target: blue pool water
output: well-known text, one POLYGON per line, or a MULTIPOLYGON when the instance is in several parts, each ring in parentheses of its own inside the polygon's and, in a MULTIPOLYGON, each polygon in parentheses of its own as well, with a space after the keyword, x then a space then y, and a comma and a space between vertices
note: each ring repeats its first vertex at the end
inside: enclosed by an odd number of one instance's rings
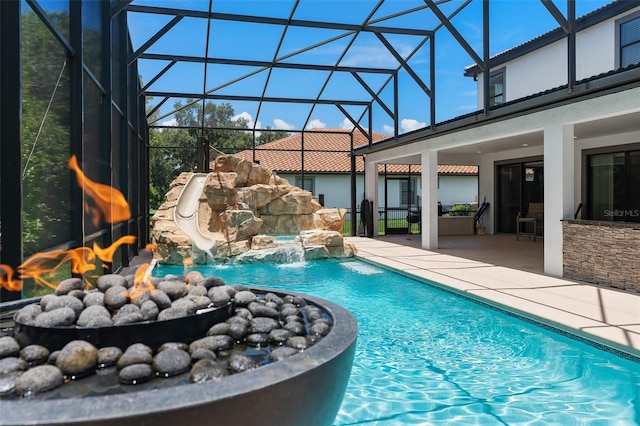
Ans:
MULTIPOLYGON (((470 425, 640 425, 640 364, 426 284, 357 260, 343 261, 321 261, 289 265, 221 265, 196 268, 205 276, 220 276, 228 284, 240 284, 305 293, 330 300, 350 310, 359 322, 359 334, 352 374, 335 425, 422 425, 445 424, 470 425)), ((181 267, 156 266, 154 276, 184 273, 181 267)))

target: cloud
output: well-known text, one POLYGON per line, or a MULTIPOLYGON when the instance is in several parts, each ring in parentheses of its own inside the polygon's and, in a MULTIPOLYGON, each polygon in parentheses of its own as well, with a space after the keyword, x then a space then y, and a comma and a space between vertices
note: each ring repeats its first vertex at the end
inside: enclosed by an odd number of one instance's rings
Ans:
POLYGON ((354 128, 355 127, 353 124, 348 118, 344 118, 340 125, 340 128, 343 129, 348 129, 350 130, 354 128))
POLYGON ((394 134, 394 127, 389 125, 383 125, 383 131, 385 134, 392 135, 394 134))
POLYGON ((307 129, 322 128, 326 128, 327 124, 323 122, 318 119, 315 119, 310 121, 307 127, 307 129))
POLYGON ((174 118, 171 119, 166 121, 161 122, 161 125, 164 126, 177 126, 177 120, 174 118))
POLYGON ((285 121, 281 119, 274 119, 273 122, 276 129, 281 130, 294 130, 295 126, 291 124, 290 124, 285 121))
POLYGON ((417 121, 418 120, 412 119, 402 119, 400 123, 400 126, 402 130, 402 133, 408 132, 422 128, 426 127, 426 123, 417 121))
MULTIPOLYGON (((231 118, 232 121, 238 121, 242 119, 246 121, 247 125, 247 127, 252 128, 254 125, 254 121, 252 115, 247 112, 240 112, 242 113, 236 115, 231 118)), ((261 125, 259 121, 258 120, 256 127, 261 129, 261 125)))

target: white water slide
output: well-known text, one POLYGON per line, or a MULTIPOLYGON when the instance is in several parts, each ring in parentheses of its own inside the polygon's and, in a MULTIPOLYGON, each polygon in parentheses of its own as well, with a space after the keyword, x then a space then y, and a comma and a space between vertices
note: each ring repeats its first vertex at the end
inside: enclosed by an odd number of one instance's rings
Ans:
POLYGON ((174 210, 174 220, 178 228, 191 238, 194 246, 201 250, 206 252, 211 255, 216 249, 216 241, 202 233, 199 226, 198 216, 198 212, 200 200, 208 174, 204 173, 194 173, 189 178, 178 197, 174 210))

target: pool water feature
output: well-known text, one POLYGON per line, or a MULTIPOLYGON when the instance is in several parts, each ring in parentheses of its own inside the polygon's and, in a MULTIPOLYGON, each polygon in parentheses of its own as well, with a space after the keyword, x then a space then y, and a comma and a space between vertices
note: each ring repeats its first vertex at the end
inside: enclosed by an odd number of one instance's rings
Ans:
MULTIPOLYGON (((327 260, 289 265, 211 265, 196 268, 204 275, 221 276, 227 283, 276 288, 319 296, 347 308, 358 320, 359 332, 355 358, 349 383, 335 425, 415 425, 438 424, 482 425, 519 424, 640 424, 640 363, 483 305, 430 285, 358 260, 327 260)), ((154 275, 182 272, 180 267, 157 266, 154 275)))

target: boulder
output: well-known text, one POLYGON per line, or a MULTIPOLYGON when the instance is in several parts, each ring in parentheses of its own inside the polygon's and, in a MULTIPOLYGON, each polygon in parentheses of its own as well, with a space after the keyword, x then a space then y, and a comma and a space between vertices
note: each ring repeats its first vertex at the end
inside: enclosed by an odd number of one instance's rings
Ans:
POLYGON ((270 169, 264 167, 257 164, 252 164, 246 185, 247 186, 252 186, 258 184, 269 184, 269 182, 273 173, 270 169))
POLYGON ((336 208, 326 209, 323 208, 316 211, 315 214, 318 220, 316 220, 316 228, 318 229, 335 231, 342 232, 343 222, 344 224, 344 218, 346 214, 346 209, 340 209, 336 208))
POLYGON ((251 249, 256 250, 269 248, 273 248, 277 247, 276 238, 272 236, 264 235, 254 235, 251 241, 251 249))
POLYGON ((235 205, 237 202, 237 195, 235 189, 236 180, 238 175, 234 172, 221 172, 213 172, 208 175, 205 183, 204 190, 210 208, 214 210, 225 210, 229 206, 235 205))
POLYGON ((294 188, 293 190, 274 200, 264 207, 264 213, 271 215, 297 215, 310 214, 314 213, 314 206, 312 203, 313 200, 311 192, 294 188))
POLYGON ((252 168, 252 163, 242 158, 230 155, 221 155, 216 158, 213 164, 212 170, 215 172, 231 172, 235 173, 237 177, 235 186, 242 187, 247 186, 247 182, 249 177, 249 174, 252 168))
POLYGON ((226 235, 228 241, 231 242, 250 239, 252 236, 257 234, 263 223, 262 219, 256 217, 251 210, 226 210, 219 215, 219 222, 221 227, 220 231, 226 235))
POLYGON ((304 215, 266 215, 264 214, 259 217, 264 221, 260 231, 265 234, 274 235, 297 235, 302 230, 309 230, 314 229, 314 217, 312 214, 304 215))
POLYGON ((343 247, 344 242, 342 234, 336 231, 314 230, 300 231, 300 237, 303 247, 317 246, 332 247, 343 247))

